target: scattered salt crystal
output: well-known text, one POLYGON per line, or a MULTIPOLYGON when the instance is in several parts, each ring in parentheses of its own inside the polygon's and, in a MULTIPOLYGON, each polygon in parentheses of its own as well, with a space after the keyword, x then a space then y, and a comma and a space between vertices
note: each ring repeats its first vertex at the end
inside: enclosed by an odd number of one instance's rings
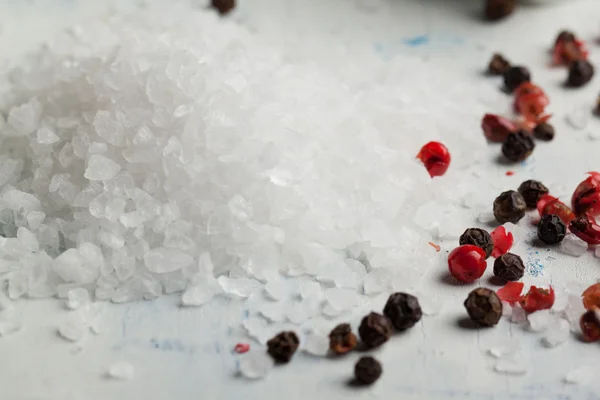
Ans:
POLYGON ((92 181, 109 180, 115 177, 121 169, 121 166, 110 159, 99 154, 93 154, 88 161, 87 167, 84 174, 84 177, 92 181))
POLYGON ((152 272, 159 273, 159 274, 170 273, 182 269, 191 265, 194 261, 192 257, 186 253, 175 249, 161 247, 151 250, 144 258, 144 262, 147 268, 152 272))
POLYGON ((347 310, 351 308, 357 304, 357 296, 354 290, 339 288, 332 288, 325 291, 325 298, 330 306, 334 309, 342 311, 347 310))
POLYGON ((127 362, 123 361, 118 361, 113 364, 108 368, 107 375, 110 378, 117 380, 131 380, 135 374, 135 370, 134 366, 127 362))
POLYGON ((580 294, 576 296, 572 294, 568 296, 568 301, 567 305, 564 310, 564 314, 570 324, 571 330, 572 332, 576 333, 580 332, 580 326, 579 321, 582 314, 586 311, 580 294))
POLYGON ((527 373, 527 369, 526 365, 516 361, 510 360, 498 360, 494 367, 494 371, 502 374, 511 375, 523 375, 527 373))
POLYGON ((268 281, 264 288, 265 292, 271 299, 276 300, 280 300, 287 296, 288 291, 285 283, 282 279, 276 278, 268 281))
POLYGON ((259 309, 259 313, 270 321, 275 322, 283 322, 286 318, 288 310, 288 305, 283 302, 278 302, 276 303, 263 303, 259 309))
POLYGON ((321 286, 318 282, 311 281, 301 282, 299 289, 299 293, 302 299, 310 299, 314 300, 319 301, 323 298, 323 292, 321 286))
POLYGON ((560 245, 560 251, 568 255, 575 257, 579 257, 584 254, 588 248, 588 244, 584 241, 573 234, 572 233, 568 233, 563 240, 560 245))
POLYGON ((186 306, 200 306, 205 304, 211 300, 217 295, 222 292, 222 288, 214 278, 210 277, 199 281, 196 285, 186 289, 181 298, 182 304, 186 306))
POLYGON ((15 333, 22 329, 22 323, 15 319, 6 319, 2 318, 1 320, 0 318, 0 337, 7 336, 15 333))
POLYGON ((516 323, 521 323, 526 321, 527 319, 527 315, 525 311, 519 305, 515 305, 512 309, 511 322, 516 323))
POLYGON ((580 384, 585 383, 589 381, 594 378, 595 374, 593 368, 587 366, 583 366, 572 370, 567 373, 564 378, 564 382, 570 384, 580 384))
POLYGON ((248 278, 231 278, 223 276, 219 276, 218 281, 221 286, 226 293, 237 296, 242 298, 247 297, 259 287, 258 281, 248 278))
POLYGON ((479 214, 476 221, 482 224, 487 224, 494 223, 496 220, 495 216, 492 211, 484 211, 479 214))
POLYGON ((516 338, 511 340, 499 343, 489 348, 489 354, 496 358, 503 358, 509 355, 513 355, 517 353, 520 349, 521 344, 516 338))
POLYGON ((74 288, 76 289, 69 290, 67 294, 67 300, 66 304, 69 309, 74 310, 78 309, 79 307, 84 306, 88 304, 90 300, 90 298, 88 290, 81 288, 74 288))
POLYGON ((566 320, 562 319, 558 319, 555 324, 551 325, 547 331, 542 339, 543 344, 548 347, 556 347, 565 342, 568 338, 570 334, 570 328, 569 324, 566 320))
POLYGON ((303 342, 302 349, 306 352, 312 355, 319 356, 323 356, 327 355, 329 348, 329 340, 327 336, 311 333, 306 336, 303 342))
POLYGON ((272 357, 270 357, 266 351, 252 351, 240 357, 239 368, 240 373, 245 377, 249 379, 262 379, 266 377, 274 365, 274 361, 272 357))
POLYGON ((388 290, 393 275, 392 271, 386 268, 376 268, 366 275, 363 281, 363 290, 365 294, 370 296, 378 294, 388 290))
POLYGON ((59 335, 65 339, 69 341, 75 342, 80 341, 84 337, 87 327, 84 322, 84 321, 79 318, 70 318, 65 321, 59 326, 58 331, 59 335))
POLYGON ((60 139, 53 131, 47 128, 43 127, 37 130, 37 139, 40 144, 50 144, 58 142, 60 139))
POLYGON ((574 128, 582 130, 585 129, 589 122, 590 112, 586 108, 582 107, 577 107, 567 112, 566 119, 569 124, 574 128))
POLYGON ((509 302, 503 301, 502 302, 502 315, 507 317, 511 317, 513 311, 513 307, 512 306, 509 302))
POLYGON ((17 237, 21 242, 25 248, 32 252, 37 252, 40 246, 36 236, 28 229, 24 227, 19 227, 17 230, 17 237))
POLYGON ((529 327, 532 331, 539 332, 546 330, 552 321, 552 317, 549 310, 542 310, 532 313, 527 316, 527 320, 529 321, 529 327))

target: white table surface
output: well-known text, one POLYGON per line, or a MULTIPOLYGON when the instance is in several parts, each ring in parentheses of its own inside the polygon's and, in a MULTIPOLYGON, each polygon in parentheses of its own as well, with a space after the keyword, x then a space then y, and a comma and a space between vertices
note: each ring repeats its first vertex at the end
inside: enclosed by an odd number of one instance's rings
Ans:
MULTIPOLYGON (((290 365, 275 368, 265 381, 250 382, 235 375, 238 356, 231 351, 237 341, 249 341, 240 325, 245 310, 241 302, 219 299, 199 309, 179 308, 176 295, 155 301, 121 305, 105 304, 100 335, 89 334, 80 344, 69 343, 57 336, 56 328, 68 315, 61 300, 21 301, 15 304, 23 320, 23 331, 0 339, 0 399, 14 400, 195 399, 365 399, 374 398, 407 399, 600 399, 600 380, 577 386, 563 383, 563 375, 580 364, 599 369, 598 345, 586 345, 573 338, 559 348, 545 349, 540 342, 540 335, 505 321, 492 330, 464 329, 458 322, 464 316, 463 301, 469 289, 445 284, 440 278, 446 270, 446 250, 453 249, 454 241, 442 242, 439 265, 427 271, 420 290, 440 296, 446 302, 440 315, 424 318, 420 326, 394 338, 375 354, 384 364, 384 375, 376 385, 365 389, 347 386, 358 353, 334 361, 298 354, 290 365), (522 346, 520 357, 529 368, 524 376, 503 376, 493 372, 494 359, 486 355, 488 348, 511 337, 519 339, 522 346), (127 382, 108 381, 105 376, 107 366, 124 359, 136 367, 136 378, 127 382)), ((524 5, 515 15, 502 23, 486 24, 479 20, 479 1, 455 0, 240 0, 240 8, 230 17, 277 46, 296 46, 298 60, 327 63, 339 50, 374 55, 392 66, 408 56, 424 59, 426 68, 452 70, 465 84, 486 79, 481 73, 493 51, 501 51, 535 70, 536 81, 550 94, 558 136, 553 143, 537 148, 534 161, 516 168, 513 178, 503 175, 508 167, 485 161, 481 166, 509 188, 531 177, 564 184, 566 197, 587 170, 598 169, 600 142, 587 140, 589 133, 600 129, 600 121, 592 118, 583 130, 575 130, 565 122, 565 115, 575 109, 591 109, 598 92, 598 77, 582 90, 565 90, 560 86, 566 71, 548 68, 549 57, 546 50, 560 29, 569 26, 590 43, 593 61, 600 66, 600 47, 594 42, 600 35, 600 2, 592 0, 556 3, 546 7, 524 5)), ((0 48, 3 57, 16 57, 52 35, 57 29, 108 13, 109 4, 83 0, 54 2, 33 0, 26 2, 11 1, 0 3, 0 48)), ((590 253, 578 259, 552 253, 552 258, 543 255, 543 275, 526 277, 526 282, 562 284, 570 280, 592 284, 599 276, 600 262, 590 253)), ((495 80, 490 85, 490 111, 509 112, 511 103, 500 94, 495 80)), ((446 99, 442 89, 439 101, 463 101, 466 107, 483 99, 446 99)), ((490 147, 486 155, 491 161, 499 149, 490 147)), ((481 136, 479 127, 470 125, 464 128, 481 136)), ((527 263, 537 256, 527 253, 527 263)), ((250 340, 255 350, 261 346, 250 340)))

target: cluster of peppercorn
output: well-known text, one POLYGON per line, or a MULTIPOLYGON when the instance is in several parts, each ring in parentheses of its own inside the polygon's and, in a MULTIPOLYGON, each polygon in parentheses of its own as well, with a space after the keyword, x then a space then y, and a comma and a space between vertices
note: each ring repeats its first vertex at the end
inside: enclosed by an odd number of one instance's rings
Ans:
POLYGON ((553 63, 556 65, 564 65, 568 67, 568 76, 565 85, 571 87, 580 87, 590 82, 594 74, 595 70, 593 66, 588 59, 589 52, 584 41, 578 39, 574 33, 569 31, 560 32, 555 41, 552 53, 553 55, 553 63))
MULTIPOLYGON (((365 316, 362 320, 358 330, 362 345, 365 350, 375 349, 386 343, 394 332, 402 332, 414 326, 422 317, 422 311, 418 300, 415 296, 405 293, 398 292, 390 295, 383 310, 383 314, 372 312, 365 316)), ((267 352, 276 362, 283 363, 289 362, 299 346, 299 338, 294 332, 286 331, 278 334, 267 342, 267 352)), ((352 331, 351 326, 345 322, 333 328, 329 335, 329 349, 331 355, 338 356, 346 354, 356 349, 359 344, 357 337, 352 331)), ((359 359, 355 365, 354 373, 356 381, 363 384, 372 384, 382 375, 382 367, 379 361, 370 356, 364 356, 359 359)))

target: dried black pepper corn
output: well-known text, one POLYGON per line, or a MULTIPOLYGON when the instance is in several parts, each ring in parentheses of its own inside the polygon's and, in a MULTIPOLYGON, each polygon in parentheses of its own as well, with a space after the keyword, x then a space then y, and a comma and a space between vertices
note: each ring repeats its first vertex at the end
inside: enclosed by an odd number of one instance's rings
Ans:
POLYGON ((535 144, 531 137, 524 132, 520 131, 515 133, 510 133, 502 144, 502 153, 507 159, 513 162, 517 162, 522 161, 529 157, 535 148, 535 144))
POLYGON ((526 67, 522 66, 514 66, 509 68, 503 73, 503 77, 506 88, 512 92, 520 85, 525 82, 531 82, 531 75, 529 71, 526 67))
POLYGON ((486 0, 485 7, 484 11, 486 19, 492 21, 496 21, 506 17, 511 14, 514 10, 517 4, 517 0, 486 0))
POLYGON ((560 242, 564 239, 567 230, 566 226, 562 221, 557 215, 545 214, 541 219, 538 225, 537 231, 538 237, 541 241, 548 245, 555 244, 560 242))
POLYGON ((211 0, 211 6, 217 10, 222 15, 229 13, 233 8, 235 8, 236 1, 234 0, 211 0))
POLYGON ((380 363, 374 358, 370 356, 366 356, 360 358, 355 365, 354 374, 357 381, 364 384, 372 384, 381 376, 382 372, 382 367, 380 363))
POLYGON ((577 60, 572 62, 569 66, 569 70, 567 79, 566 84, 571 87, 580 87, 588 83, 592 78, 594 74, 594 68, 592 64, 587 60, 577 60))
POLYGON ((541 140, 548 141, 552 140, 554 138, 555 134, 555 130, 553 126, 551 124, 547 123, 539 123, 534 129, 534 133, 535 137, 541 140))
POLYGON ((517 281, 524 276, 525 267, 522 260, 520 256, 510 253, 506 253, 495 259, 493 271, 495 276, 502 279, 509 281, 517 281))
POLYGON ((495 53, 490 61, 488 65, 488 73, 492 75, 502 75, 510 66, 510 62, 499 53, 495 53))
POLYGON ((478 228, 469 228, 460 236, 459 243, 461 245, 466 245, 468 244, 477 246, 484 250, 486 254, 486 258, 489 258, 493 250, 494 246, 493 240, 488 232, 482 229, 478 228))
POLYGON ((494 200, 493 211, 497 221, 502 224, 509 222, 515 224, 524 217, 526 209, 526 204, 522 195, 515 191, 511 190, 502 193, 494 200))
POLYGON ((330 349, 333 353, 338 354, 343 354, 347 353, 351 351, 355 348, 357 344, 357 340, 356 336, 352 332, 351 327, 348 323, 343 323, 338 325, 333 329, 329 335, 330 343, 330 349))
POLYGON ((359 327, 359 334, 362 341, 367 348, 374 348, 379 346, 386 342, 390 337, 393 331, 393 327, 392 324, 388 318, 380 314, 373 312, 364 317, 359 327))
POLYGON ((278 362, 285 363, 289 362, 299 346, 299 340, 296 334, 291 331, 284 331, 274 337, 267 342, 267 351, 272 358, 278 362))
POLYGON ((464 305, 471 320, 483 326, 490 327, 496 325, 499 321, 502 315, 502 304, 500 299, 493 290, 482 288, 477 288, 470 293, 464 303, 464 305))
POLYGON ((570 31, 566 30, 562 30, 558 35, 555 41, 555 45, 559 43, 560 42, 572 42, 576 40, 576 38, 575 34, 570 31))
POLYGON ((415 296, 405 293, 394 293, 389 297, 382 313, 389 319, 396 330, 402 331, 412 327, 422 318, 422 311, 418 300, 415 296))
POLYGON ((538 202, 540 198, 544 195, 549 193, 548 188, 540 182, 535 180, 526 180, 519 186, 518 191, 523 197, 526 203, 527 207, 532 208, 536 208, 538 202))

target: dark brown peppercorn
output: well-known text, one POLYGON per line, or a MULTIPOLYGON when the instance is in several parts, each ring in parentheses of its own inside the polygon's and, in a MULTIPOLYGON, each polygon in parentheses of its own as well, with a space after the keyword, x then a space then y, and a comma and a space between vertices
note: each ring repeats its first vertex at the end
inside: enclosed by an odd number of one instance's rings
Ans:
POLYGON ((362 341, 367 348, 374 348, 379 346, 386 342, 390 337, 393 331, 392 324, 388 318, 380 314, 372 312, 364 317, 359 328, 359 334, 362 341))
POLYGON ((338 354, 343 354, 347 353, 351 351, 356 347, 357 343, 357 337, 352 333, 351 326, 346 323, 342 323, 337 326, 333 329, 329 335, 330 343, 330 349, 333 353, 338 354))
POLYGON ((494 267, 493 271, 495 276, 501 279, 509 281, 517 281, 523 277, 525 269, 523 262, 520 256, 510 253, 505 253, 496 259, 494 263, 494 267))
POLYGON ((545 122, 537 125, 534 129, 534 134, 536 138, 542 140, 549 141, 553 139, 555 135, 555 131, 554 127, 550 124, 545 122))
POLYGON ((509 134, 502 145, 502 152, 507 159, 514 162, 522 161, 529 157, 535 148, 535 144, 530 136, 520 130, 519 132, 509 134))
POLYGON ((524 217, 526 209, 526 204, 522 195, 515 191, 511 190, 502 193, 494 200, 493 211, 497 221, 502 224, 509 222, 515 224, 524 217))
POLYGON ((483 326, 490 327, 496 325, 499 321, 502 315, 502 304, 500 299, 494 291, 484 288, 477 288, 470 293, 464 303, 466 309, 471 320, 483 326))
POLYGON ((567 80, 566 85, 572 87, 580 87, 588 83, 592 78, 594 74, 594 67, 589 61, 585 60, 577 60, 572 62, 569 66, 569 71, 567 80))
POLYGON ((291 331, 286 331, 280 333, 268 341, 267 344, 268 352, 271 357, 278 362, 285 363, 289 362, 299 346, 299 340, 296 334, 291 331))
POLYGON ((546 244, 550 245, 555 244, 560 242, 564 239, 567 230, 566 226, 562 221, 557 215, 545 214, 541 219, 538 225, 537 232, 539 239, 546 244))
POLYGON ((555 45, 559 43, 560 42, 572 42, 576 40, 576 38, 575 34, 570 31, 564 30, 558 34, 558 35, 555 41, 555 45))
POLYGON ((487 0, 485 7, 485 19, 492 21, 496 21, 506 17, 511 14, 514 10, 517 4, 517 0, 487 0))
POLYGON ((484 250, 486 254, 486 258, 489 258, 493 250, 494 246, 493 240, 488 232, 482 229, 478 228, 469 228, 460 236, 459 243, 461 245, 474 245, 484 250))
POLYGON ((382 372, 382 367, 380 363, 374 358, 370 356, 366 356, 360 358, 355 365, 354 373, 357 381, 364 384, 372 384, 381 376, 382 372))
POLYGON ((488 68, 488 73, 492 75, 502 75, 510 66, 510 62, 506 59, 499 53, 495 53, 489 63, 488 68))
POLYGON ((526 180, 519 186, 518 191, 523 197, 526 203, 527 207, 532 208, 536 208, 538 202, 540 198, 544 195, 549 193, 548 188, 540 182, 535 180, 526 180))
POLYGON ((236 1, 234 0, 211 0, 211 6, 217 10, 222 15, 229 13, 233 8, 235 8, 236 1))
POLYGON ((531 76, 529 71, 526 67, 520 66, 514 66, 507 69, 503 74, 504 81, 506 88, 512 92, 520 85, 525 82, 531 81, 531 76))
POLYGON ((402 331, 412 327, 422 318, 422 311, 418 300, 416 297, 406 293, 393 293, 389 298, 383 310, 384 315, 389 319, 396 330, 402 331))

